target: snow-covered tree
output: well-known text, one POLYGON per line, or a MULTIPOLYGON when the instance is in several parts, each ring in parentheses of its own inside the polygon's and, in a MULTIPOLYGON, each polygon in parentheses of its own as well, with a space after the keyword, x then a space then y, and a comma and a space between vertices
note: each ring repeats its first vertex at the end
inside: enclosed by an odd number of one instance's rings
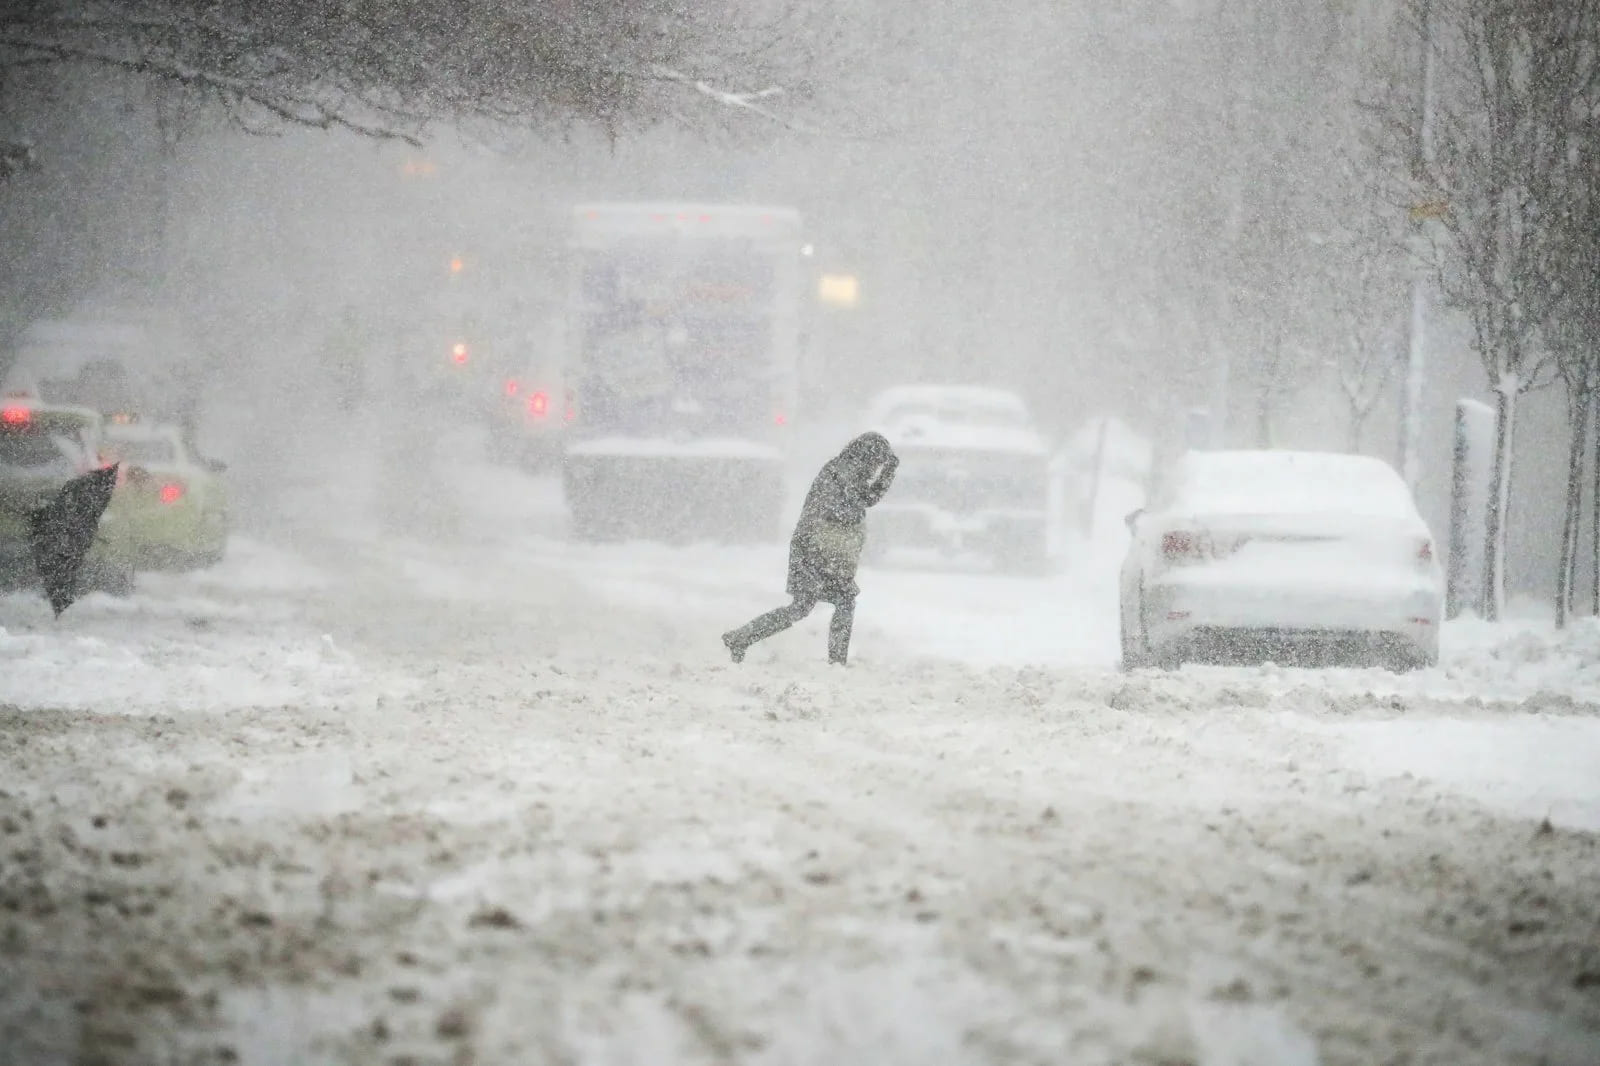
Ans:
MULTIPOLYGON (((1581 534, 1585 460, 1600 395, 1600 92, 1592 92, 1578 103, 1579 119, 1568 135, 1568 152, 1551 187, 1560 194, 1553 224, 1555 229, 1544 266, 1558 295, 1543 332, 1567 392, 1569 445, 1562 538, 1558 567, 1556 618, 1563 625, 1576 606, 1576 582, 1581 534)), ((1600 615, 1600 484, 1593 493, 1592 556, 1594 582, 1590 609, 1600 615)), ((1600 476, 1600 438, 1597 434, 1595 472, 1600 476)))
MULTIPOLYGON (((684 4, 674 0, 551 0, 544 2, 397 0, 300 0, 195 2, 191 0, 23 0, 0 9, 0 93, 16 93, 20 72, 92 67, 116 70, 184 88, 250 131, 287 123, 416 142, 433 124, 488 121, 544 127, 591 121, 612 132, 666 120, 705 124, 735 115, 792 123, 814 95, 816 69, 829 54, 828 28, 786 5, 684 4)), ((19 159, 20 141, 0 149, 0 159, 19 159)))
POLYGON ((1420 213, 1436 216, 1434 246, 1436 271, 1446 300, 1466 313, 1496 407, 1496 448, 1488 510, 1483 615, 1497 619, 1503 603, 1506 518, 1512 493, 1512 463, 1518 399, 1549 380, 1554 367, 1540 332, 1560 294, 1543 266, 1559 215, 1555 180, 1563 165, 1576 104, 1593 87, 1596 0, 1550 4, 1541 0, 1419 0, 1418 15, 1430 20, 1437 100, 1427 130, 1417 128, 1420 117, 1408 101, 1390 115, 1411 169, 1411 197, 1420 213), (1426 139, 1430 150, 1418 156, 1411 147, 1426 139))

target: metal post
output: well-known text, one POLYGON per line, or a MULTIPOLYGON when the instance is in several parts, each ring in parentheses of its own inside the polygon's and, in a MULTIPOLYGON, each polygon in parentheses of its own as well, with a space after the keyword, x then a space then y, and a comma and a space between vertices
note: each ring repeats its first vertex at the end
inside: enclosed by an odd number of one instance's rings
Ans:
POLYGON ((1408 332, 1408 356, 1402 396, 1401 473, 1414 493, 1418 491, 1421 475, 1422 397, 1425 374, 1426 308, 1427 297, 1424 280, 1419 269, 1411 282, 1411 303, 1408 332))
MULTIPOLYGON (((1406 482, 1416 493, 1421 481, 1421 450, 1423 411, 1423 392, 1426 370, 1427 280, 1420 262, 1415 266, 1410 288, 1411 304, 1407 327, 1407 370, 1403 382, 1400 451, 1400 468, 1406 482)), ((1421 7, 1421 43, 1423 54, 1418 146, 1415 173, 1426 176, 1433 159, 1433 141, 1435 60, 1432 36, 1431 0, 1423 0, 1421 7)), ((1426 215, 1416 211, 1413 215, 1413 241, 1420 244, 1425 237, 1426 215)), ((1419 260, 1424 249, 1419 247, 1414 250, 1419 260)))

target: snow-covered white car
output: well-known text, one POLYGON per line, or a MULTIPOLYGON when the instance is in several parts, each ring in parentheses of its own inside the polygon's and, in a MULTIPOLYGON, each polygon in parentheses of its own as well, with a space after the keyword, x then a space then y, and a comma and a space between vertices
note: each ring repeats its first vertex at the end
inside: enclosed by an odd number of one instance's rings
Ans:
POLYGON ((116 414, 106 424, 103 453, 123 465, 114 504, 125 518, 127 534, 140 567, 178 570, 200 568, 220 563, 226 552, 229 530, 229 498, 223 464, 198 457, 187 443, 177 424, 143 421, 126 414, 116 414))
POLYGON ((1007 390, 977 386, 920 385, 889 388, 875 398, 866 414, 869 427, 885 434, 901 459, 893 489, 870 513, 869 558, 881 559, 897 547, 931 549, 952 555, 981 552, 1004 569, 1031 573, 1047 566, 1049 542, 1050 452, 1021 397, 1007 390))
POLYGON ((1121 571, 1121 636, 1124 667, 1175 666, 1186 660, 1310 662, 1353 660, 1407 670, 1437 663, 1444 587, 1432 536, 1403 480, 1388 463, 1367 456, 1291 451, 1191 451, 1179 458, 1157 488, 1148 508, 1129 515, 1132 542, 1121 571))

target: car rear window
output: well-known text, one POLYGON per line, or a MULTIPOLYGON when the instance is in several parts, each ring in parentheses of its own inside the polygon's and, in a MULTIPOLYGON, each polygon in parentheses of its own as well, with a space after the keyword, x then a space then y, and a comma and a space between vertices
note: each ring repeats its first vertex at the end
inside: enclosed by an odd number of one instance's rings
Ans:
POLYGON ((160 439, 149 440, 116 440, 108 442, 107 450, 124 461, 130 463, 158 464, 170 464, 177 461, 176 450, 171 441, 160 439))
POLYGON ((73 452, 71 441, 39 428, 9 429, 0 432, 0 465, 26 469, 37 469, 66 464, 70 465, 73 452))

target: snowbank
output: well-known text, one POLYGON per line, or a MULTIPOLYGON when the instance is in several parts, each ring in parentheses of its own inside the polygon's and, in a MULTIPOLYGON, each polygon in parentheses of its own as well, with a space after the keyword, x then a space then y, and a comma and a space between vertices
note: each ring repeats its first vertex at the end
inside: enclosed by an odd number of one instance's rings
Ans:
POLYGON ((405 683, 371 675, 329 634, 318 632, 301 620, 294 594, 318 594, 329 584, 326 575, 291 554, 246 538, 233 540, 227 561, 211 570, 188 574, 141 574, 136 595, 123 600, 98 593, 84 597, 56 620, 39 594, 20 592, 0 597, 0 703, 29 708, 90 709, 102 713, 160 713, 178 710, 227 711, 244 707, 295 705, 320 706, 371 705, 380 695, 404 690, 405 683))
POLYGON ((1515 620, 1493 623, 1469 617, 1448 622, 1443 632, 1443 673, 1458 687, 1486 699, 1524 699, 1542 694, 1561 695, 1585 703, 1600 703, 1600 618, 1579 618, 1563 631, 1546 621, 1515 620))
POLYGON ((1556 718, 1531 714, 1513 714, 1502 718, 1467 720, 1435 717, 1340 724, 1330 730, 1342 744, 1344 757, 1364 771, 1387 777, 1418 777, 1512 817, 1549 820, 1554 825, 1600 833, 1600 718, 1556 718))

